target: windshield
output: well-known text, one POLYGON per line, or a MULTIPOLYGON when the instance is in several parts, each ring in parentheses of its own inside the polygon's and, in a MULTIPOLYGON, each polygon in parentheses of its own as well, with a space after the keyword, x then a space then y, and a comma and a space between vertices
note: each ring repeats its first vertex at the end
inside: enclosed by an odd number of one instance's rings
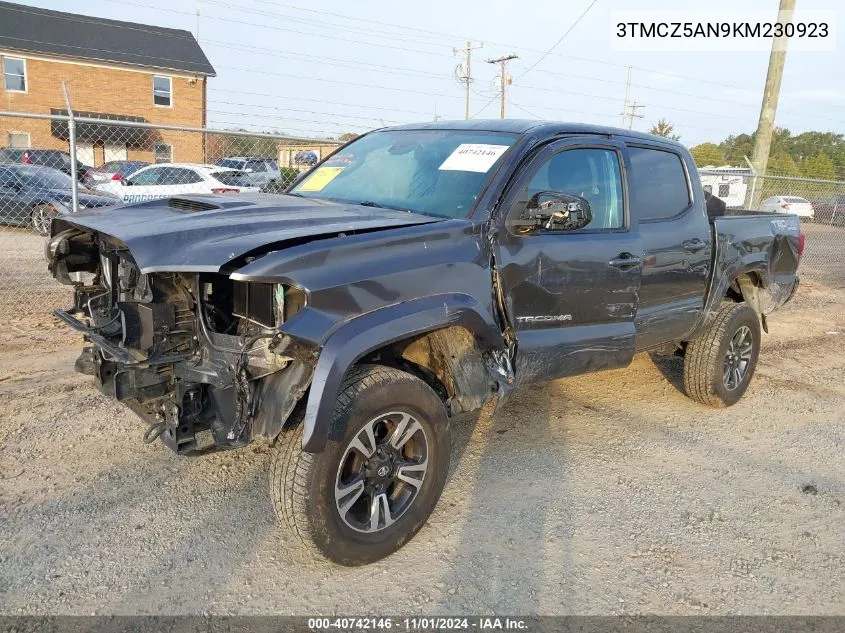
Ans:
POLYGON ((497 169, 503 154, 515 141, 517 135, 477 131, 451 130, 388 130, 369 134, 352 143, 320 165, 290 192, 296 195, 407 210, 425 214, 449 217, 462 217, 468 214, 490 175, 497 169))
POLYGON ((61 189, 70 191, 74 180, 62 172, 51 168, 39 168, 34 168, 22 169, 17 173, 27 186, 40 189, 61 189))

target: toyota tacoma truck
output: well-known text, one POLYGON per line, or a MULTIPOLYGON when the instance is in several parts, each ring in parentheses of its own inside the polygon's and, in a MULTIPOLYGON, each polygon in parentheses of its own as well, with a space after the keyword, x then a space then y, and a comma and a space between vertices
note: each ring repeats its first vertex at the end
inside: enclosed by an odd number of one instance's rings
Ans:
POLYGON ((796 215, 753 212, 710 213, 691 154, 677 142, 627 130, 571 124, 508 120, 421 124, 373 131, 347 144, 299 178, 284 195, 180 196, 108 210, 90 210, 54 219, 45 248, 52 276, 74 287, 74 306, 54 313, 87 341, 75 369, 92 376, 99 390, 125 404, 147 424, 144 441, 159 440, 180 455, 241 447, 260 438, 272 445, 269 492, 281 523, 327 558, 347 566, 368 563, 394 552, 415 535, 433 510, 446 481, 450 458, 450 418, 505 399, 517 386, 627 366, 638 351, 674 353, 684 357, 683 386, 692 401, 716 407, 732 405, 744 394, 754 373, 767 316, 794 295, 804 239, 796 215))

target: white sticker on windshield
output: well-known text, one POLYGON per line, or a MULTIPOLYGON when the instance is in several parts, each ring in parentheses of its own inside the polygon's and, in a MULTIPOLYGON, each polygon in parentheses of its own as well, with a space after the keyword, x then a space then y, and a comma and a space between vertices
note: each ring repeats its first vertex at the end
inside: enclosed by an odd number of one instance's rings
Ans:
POLYGON ((484 173, 488 171, 502 154, 508 149, 508 145, 476 144, 460 144, 440 166, 438 170, 446 170, 463 171, 484 173))

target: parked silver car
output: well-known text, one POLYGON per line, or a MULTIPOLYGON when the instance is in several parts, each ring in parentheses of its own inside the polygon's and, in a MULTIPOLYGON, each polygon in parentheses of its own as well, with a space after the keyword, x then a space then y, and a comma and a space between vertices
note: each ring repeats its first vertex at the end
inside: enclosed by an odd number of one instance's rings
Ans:
POLYGON ((254 183, 258 186, 262 186, 280 177, 280 173, 276 160, 258 157, 233 156, 221 159, 216 162, 218 166, 239 170, 246 172, 254 183))

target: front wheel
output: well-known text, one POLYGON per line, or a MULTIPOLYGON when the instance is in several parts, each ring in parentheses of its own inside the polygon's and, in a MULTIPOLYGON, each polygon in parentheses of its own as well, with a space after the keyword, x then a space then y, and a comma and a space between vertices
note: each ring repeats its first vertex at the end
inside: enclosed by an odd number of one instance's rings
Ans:
POLYGON ((449 468, 450 438, 449 422, 444 405, 432 388, 415 376, 392 368, 377 366, 363 366, 354 370, 346 379, 335 407, 330 437, 323 453, 308 453, 301 450, 302 424, 283 433, 276 444, 270 471, 270 489, 277 516, 296 536, 330 560, 345 565, 360 565, 376 561, 396 551, 417 533, 432 512, 442 491, 449 468))
POLYGON ((755 370, 759 354, 761 339, 760 321, 756 312, 745 303, 723 302, 713 321, 701 337, 689 343, 686 349, 683 375, 684 389, 689 397, 703 404, 716 407, 730 406, 738 401, 746 391, 755 370))

